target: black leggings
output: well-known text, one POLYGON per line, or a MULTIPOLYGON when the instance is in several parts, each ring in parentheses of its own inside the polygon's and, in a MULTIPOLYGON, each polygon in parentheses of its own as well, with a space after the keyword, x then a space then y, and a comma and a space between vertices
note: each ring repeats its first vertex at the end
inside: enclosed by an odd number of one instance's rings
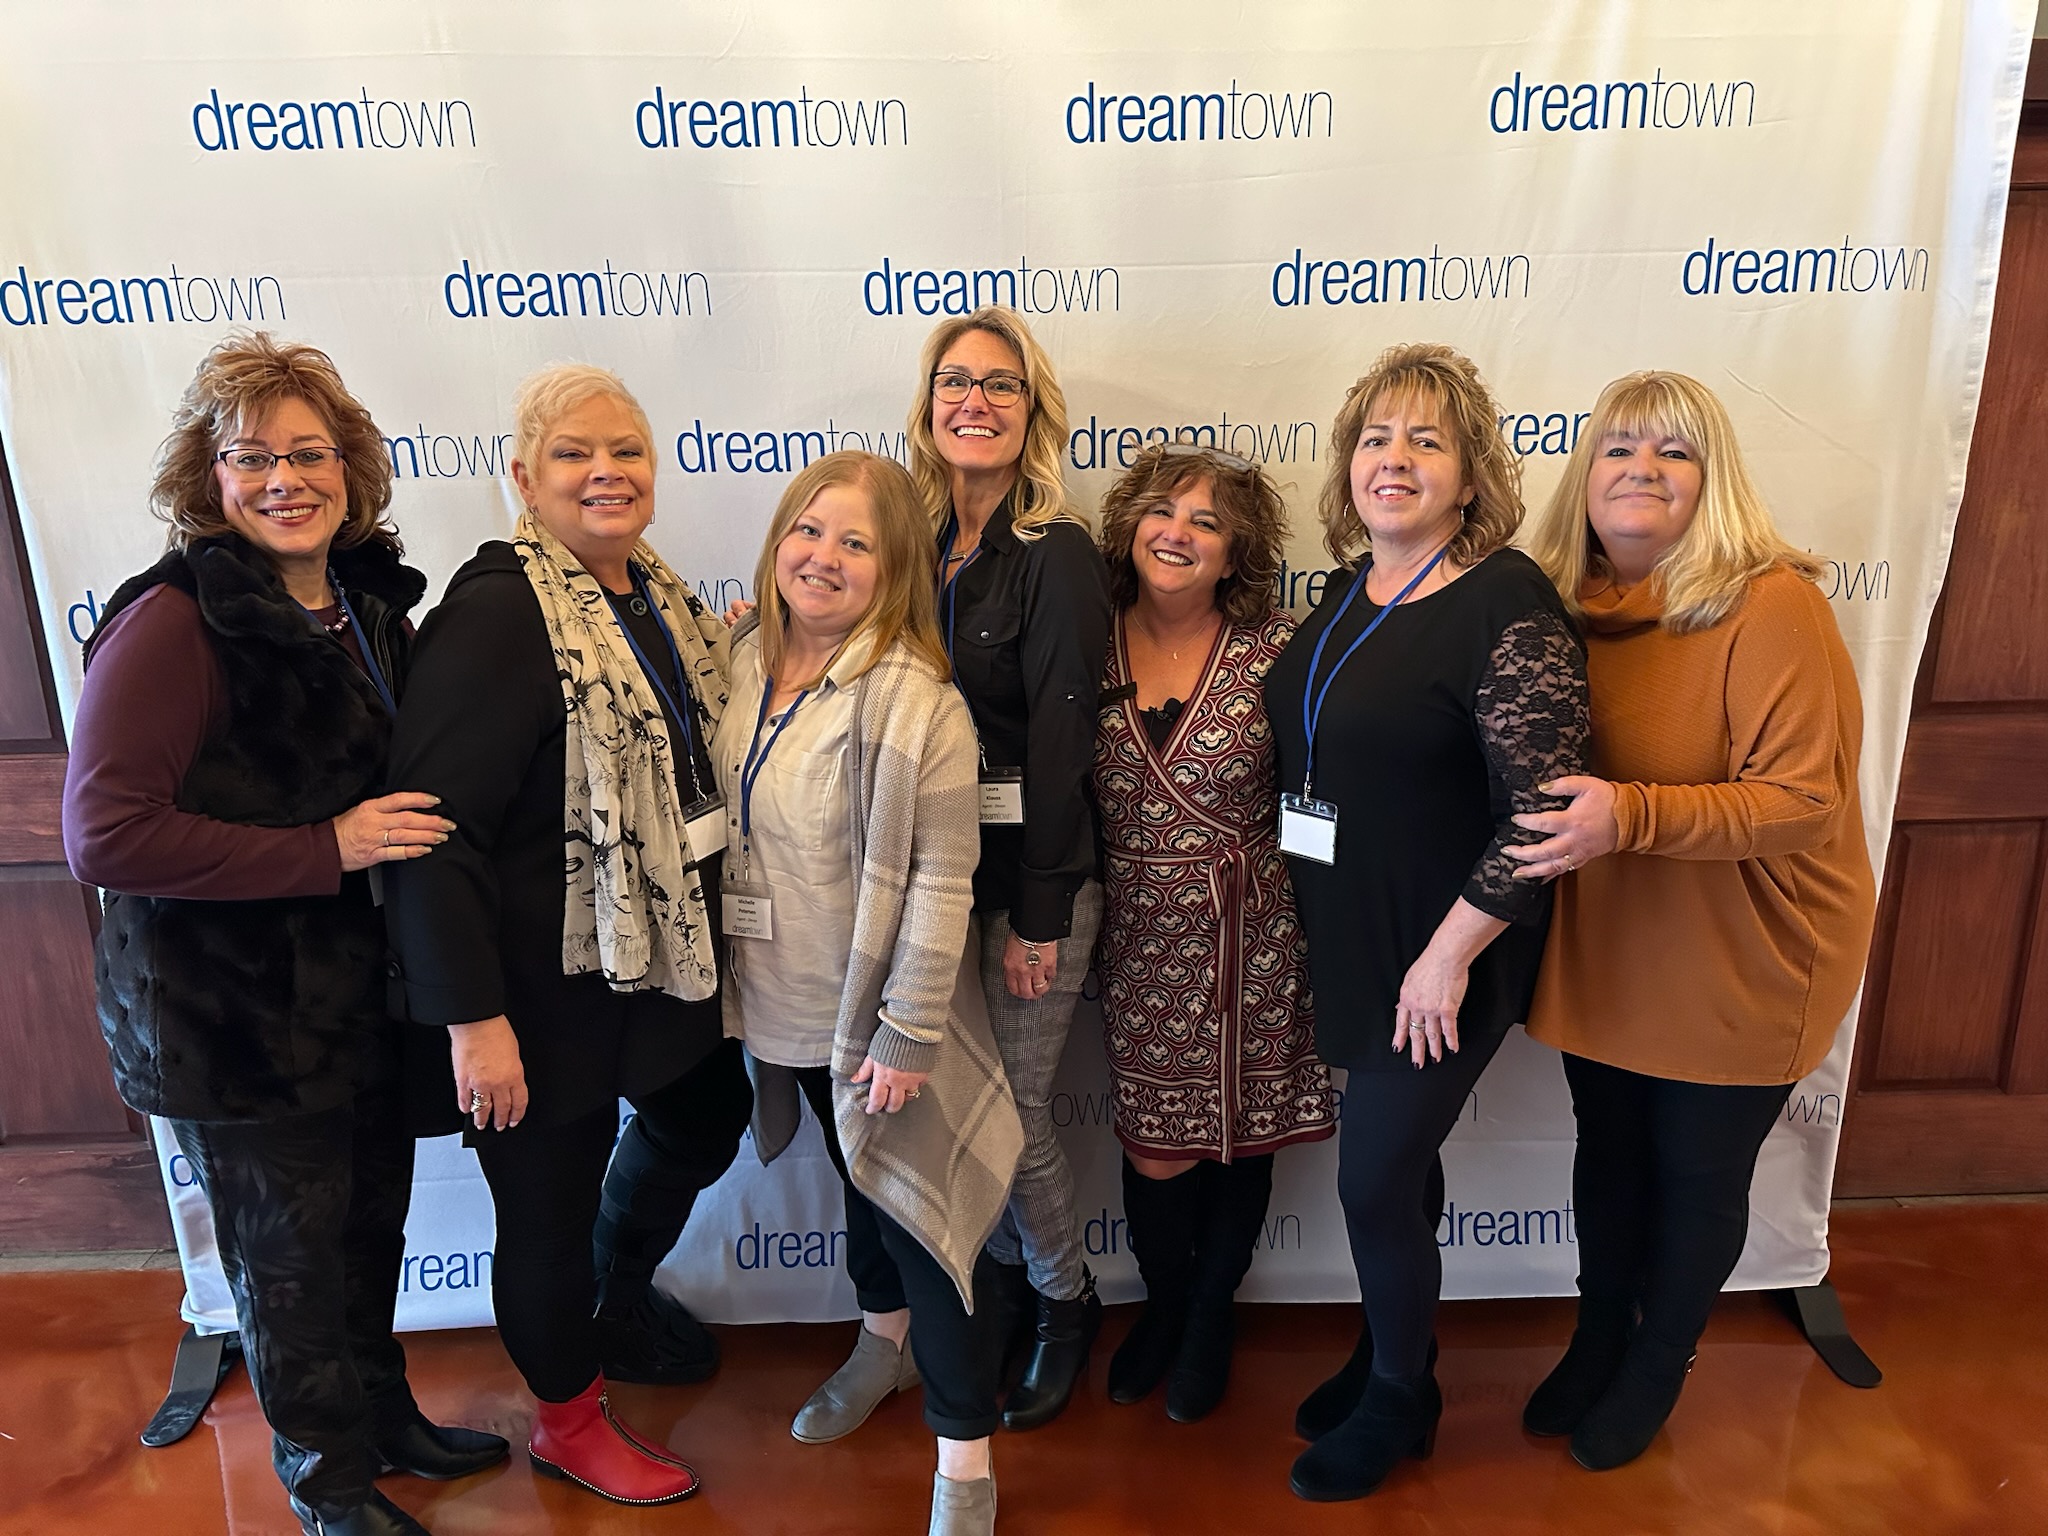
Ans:
POLYGON ((494 1201, 497 1229, 492 1283, 496 1321, 508 1353, 536 1398, 549 1402, 567 1402, 589 1387, 601 1370, 593 1317, 597 1293, 592 1247, 603 1179, 616 1142, 633 1137, 638 1159, 658 1159, 671 1178, 705 1188, 718 1180, 733 1161, 751 1112, 751 1093, 738 1043, 726 1040, 690 1071, 659 1089, 631 1100, 636 1113, 621 1133, 615 1105, 556 1125, 523 1125, 511 1134, 480 1133, 473 1141, 494 1201))
POLYGON ((1436 1232, 1444 1207, 1444 1177, 1439 1152, 1501 1040, 1498 1035, 1483 1041, 1467 1041, 1462 1050, 1417 1070, 1408 1066, 1350 1072, 1345 1089, 1339 1139, 1338 1190, 1373 1346, 1373 1372, 1403 1379, 1424 1374, 1441 1289, 1442 1267, 1436 1232))
MULTIPOLYGON (((937 1436, 956 1440, 977 1440, 991 1435, 997 1427, 1001 1340, 995 1306, 979 1305, 970 1316, 951 1277, 915 1236, 871 1203, 850 1181, 837 1135, 829 1067, 797 1068, 797 1081, 822 1127, 824 1144, 844 1187, 848 1269, 863 1311, 877 1313, 910 1310, 910 1348, 924 1384, 924 1419, 937 1436)), ((994 1262, 984 1250, 977 1255, 972 1281, 977 1299, 995 1295, 994 1262)))
POLYGON ((1792 1085, 1707 1085, 1650 1077, 1568 1054, 1563 1059, 1578 1128, 1573 1180, 1583 1297, 1639 1304, 1643 1328, 1675 1350, 1689 1351, 1703 1331, 1716 1298, 1739 1259, 1746 1239, 1750 1188, 1762 1143, 1788 1101, 1792 1085))

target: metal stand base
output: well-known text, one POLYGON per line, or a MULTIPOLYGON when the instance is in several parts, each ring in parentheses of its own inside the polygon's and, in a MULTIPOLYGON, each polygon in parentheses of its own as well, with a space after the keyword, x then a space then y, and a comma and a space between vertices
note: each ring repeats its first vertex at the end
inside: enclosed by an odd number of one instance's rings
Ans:
POLYGON ((189 1434, 240 1357, 239 1337, 233 1333, 202 1335, 188 1326, 177 1348, 169 1390, 163 1402, 140 1435, 143 1446, 160 1447, 172 1444, 189 1434))
POLYGON ((1856 1388, 1874 1388, 1882 1382, 1882 1372, 1851 1336, 1838 1294, 1826 1278, 1811 1286, 1778 1290, 1774 1294, 1822 1360, 1840 1380, 1856 1388))

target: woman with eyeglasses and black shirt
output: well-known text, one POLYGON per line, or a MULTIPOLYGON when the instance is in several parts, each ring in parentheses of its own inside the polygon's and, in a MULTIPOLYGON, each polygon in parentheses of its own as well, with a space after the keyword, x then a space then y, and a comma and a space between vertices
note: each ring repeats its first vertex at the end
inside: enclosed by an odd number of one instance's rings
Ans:
POLYGON ((1005 1426, 1025 1430, 1048 1422, 1063 1409, 1083 1369, 1102 1312, 1082 1259, 1071 1174, 1051 1124, 1051 1088, 1102 916, 1090 790, 1099 685, 1111 614, 1106 571, 1086 528, 1070 512, 1060 476, 1067 432, 1064 398, 1049 360, 1015 310, 986 306, 939 326, 923 348, 918 392, 908 420, 912 472, 932 519, 940 554, 939 611, 955 674, 979 735, 982 782, 981 858, 975 877, 975 906, 982 916, 982 975, 994 1030, 1027 1139, 1007 1214, 988 1245, 1013 1298, 1036 1311, 1036 1340, 1022 1380, 1005 1405, 1005 1426))

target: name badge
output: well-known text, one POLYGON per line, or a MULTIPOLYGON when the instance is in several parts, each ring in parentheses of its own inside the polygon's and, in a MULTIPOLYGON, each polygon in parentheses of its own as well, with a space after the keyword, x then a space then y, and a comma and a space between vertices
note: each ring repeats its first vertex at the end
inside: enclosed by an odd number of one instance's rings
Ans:
POLYGON ((724 933, 729 937, 765 941, 773 939, 773 922, 772 899, 765 885, 730 884, 721 890, 721 907, 724 933))
POLYGON ((724 800, 713 794, 686 808, 684 812, 687 853, 693 865, 702 865, 727 848, 727 819, 724 800))
POLYGON ((1279 841, 1282 852, 1329 865, 1334 865, 1335 856, 1338 810, 1332 803, 1293 794, 1283 794, 1280 798, 1280 820, 1279 841))
POLYGON ((985 768, 980 771, 979 788, 979 820, 982 825, 1022 825, 1025 820, 1021 769, 1007 768, 985 768))

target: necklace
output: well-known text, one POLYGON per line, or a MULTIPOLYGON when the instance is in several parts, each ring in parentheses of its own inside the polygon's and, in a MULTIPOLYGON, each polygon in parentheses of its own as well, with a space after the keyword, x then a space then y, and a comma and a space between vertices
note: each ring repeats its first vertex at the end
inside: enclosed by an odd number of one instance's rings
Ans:
MULTIPOLYGON (((1166 650, 1174 662, 1181 658, 1181 648, 1176 648, 1161 640, 1146 621, 1133 615, 1138 628, 1155 650, 1166 650)), ((1182 642, 1182 646, 1187 646, 1199 641, 1205 648, 1213 638, 1222 618, 1221 612, 1214 612, 1198 635, 1192 636, 1182 642)))

